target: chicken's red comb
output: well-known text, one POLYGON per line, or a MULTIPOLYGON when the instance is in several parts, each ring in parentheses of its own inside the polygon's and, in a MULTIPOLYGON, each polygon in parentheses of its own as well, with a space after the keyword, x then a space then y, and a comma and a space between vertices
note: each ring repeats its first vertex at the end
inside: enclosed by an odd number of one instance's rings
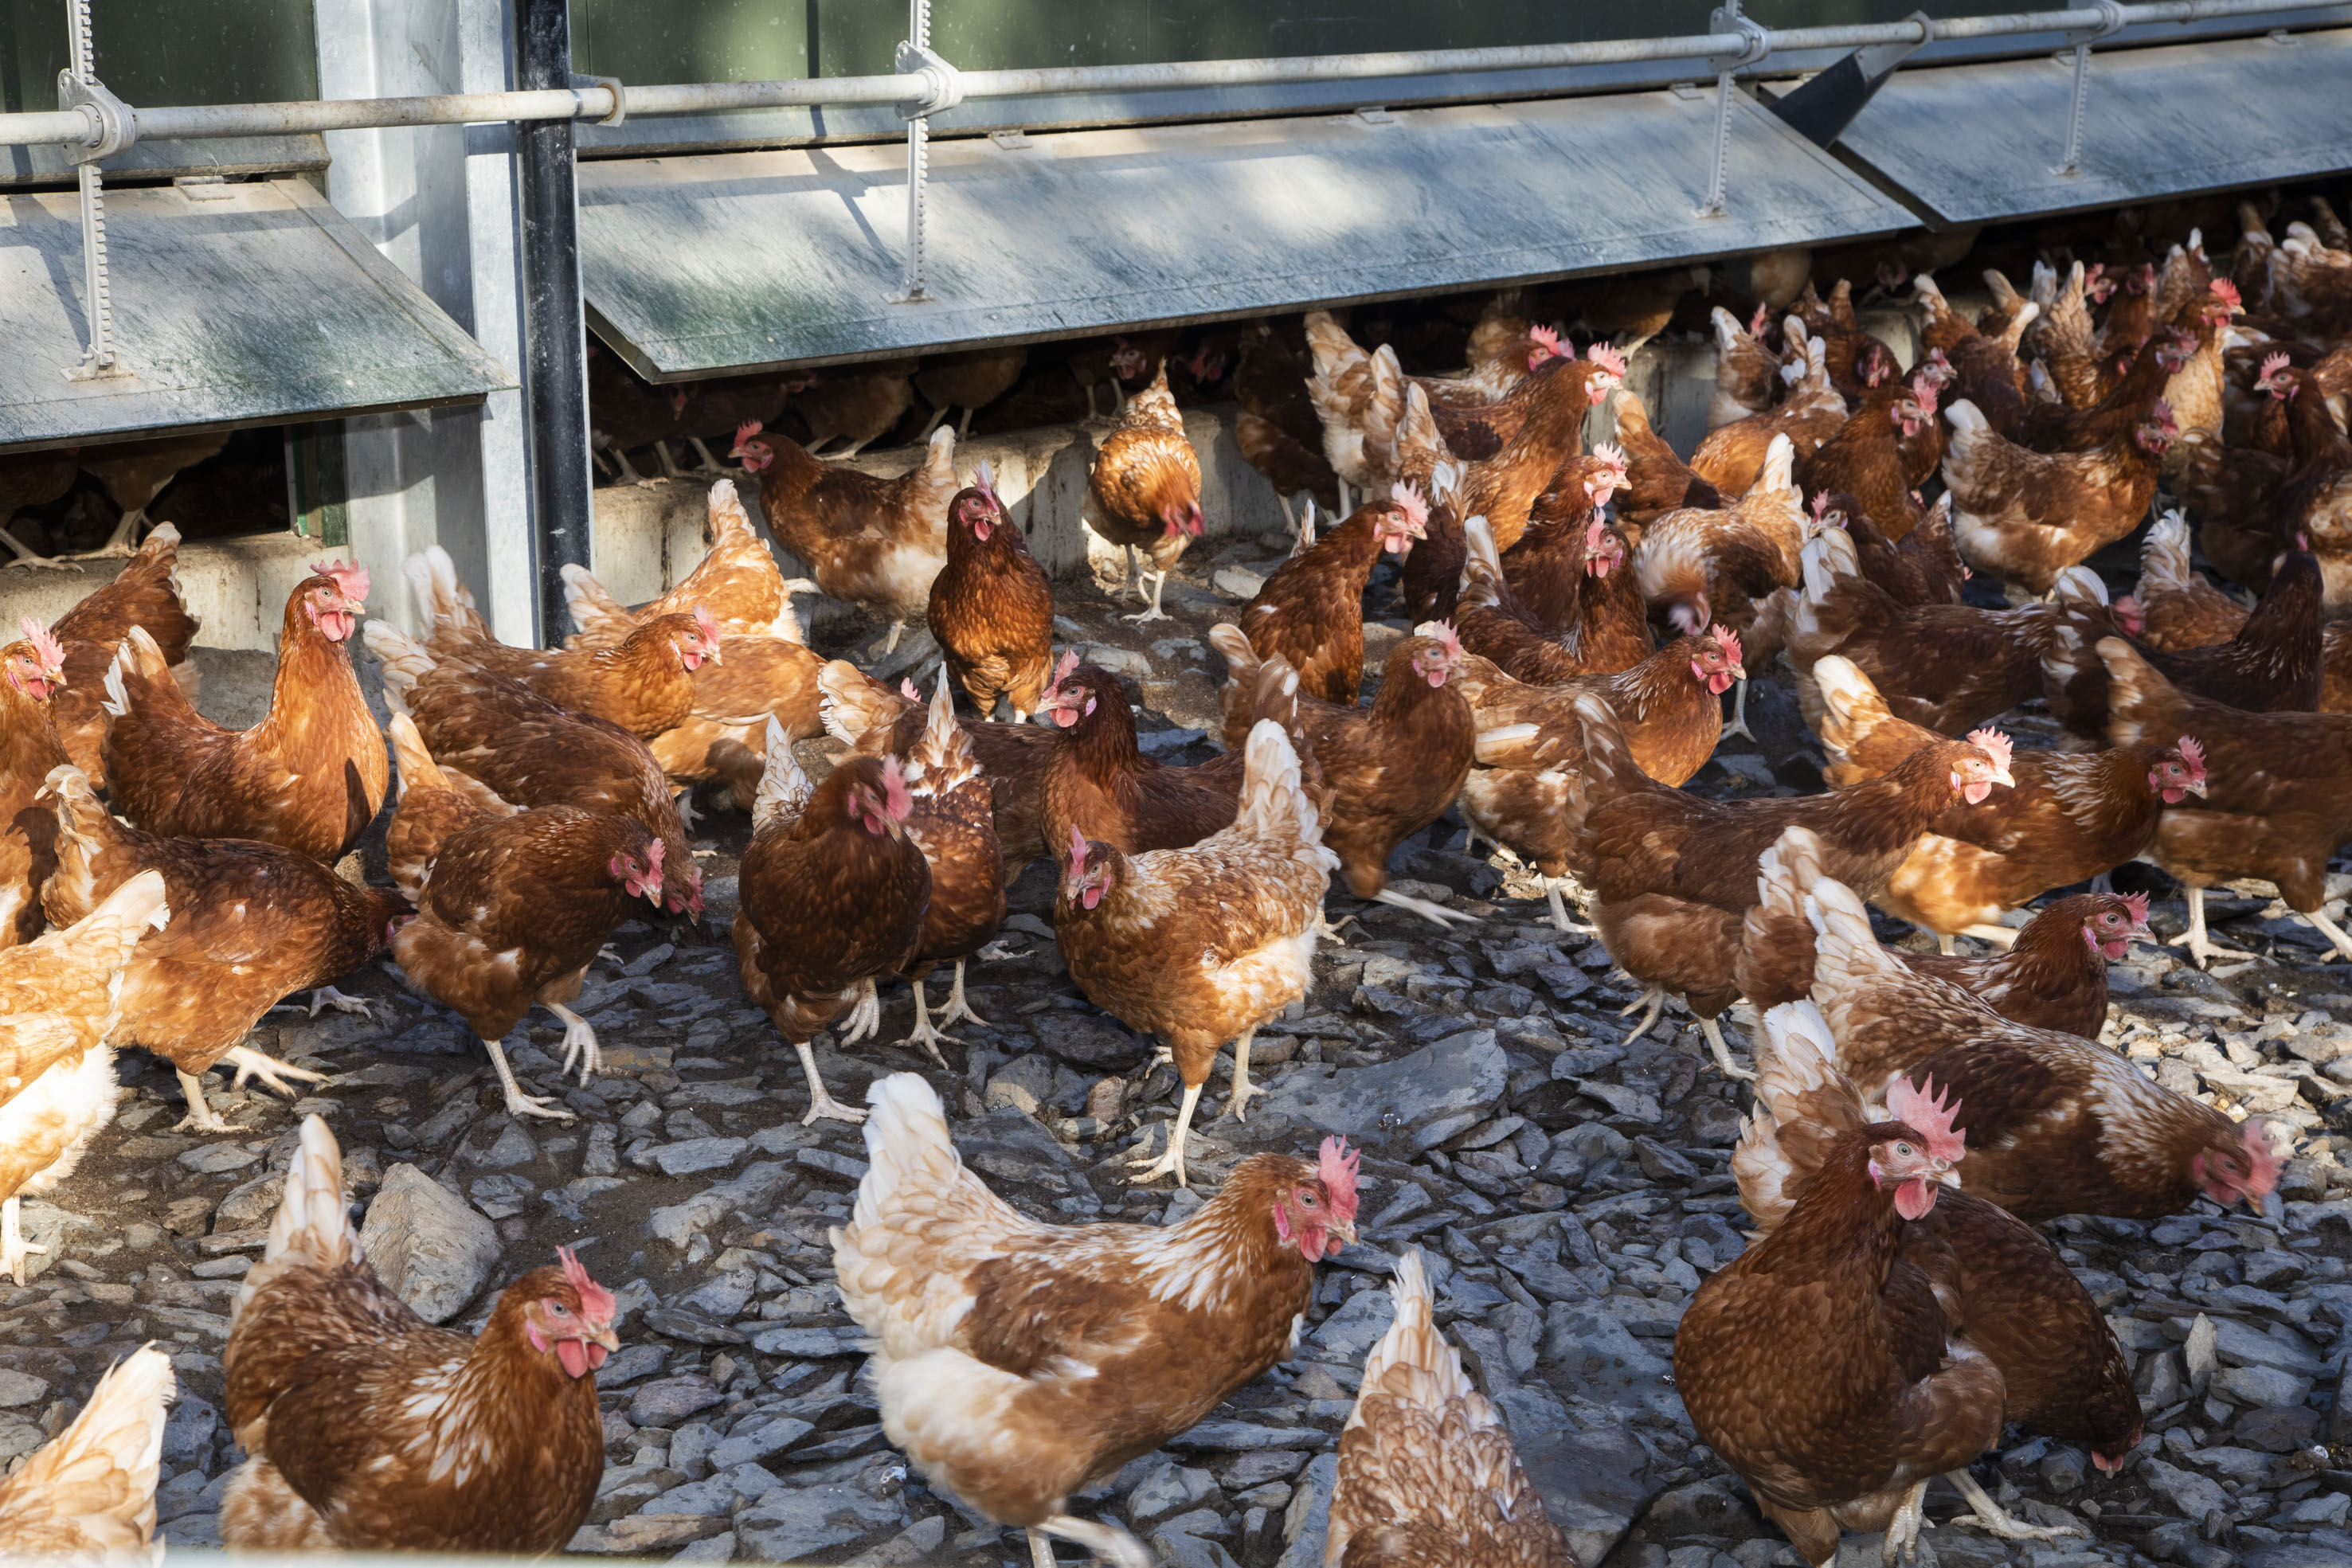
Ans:
POLYGON ((1464 655, 1464 650, 1456 628, 1450 619, 1431 623, 1427 634, 1441 646, 1451 660, 1460 660, 1464 655))
POLYGON ((751 438, 761 434, 763 430, 763 422, 754 419, 739 423, 735 434, 735 444, 740 445, 751 438))
POLYGON ((1965 1134, 1953 1126, 1959 1103, 1936 1092, 1931 1075, 1916 1087, 1908 1080, 1897 1079, 1888 1089, 1885 1097, 1889 1113, 1920 1133, 1931 1157, 1947 1162, 1957 1162, 1966 1154, 1965 1134))
POLYGON ((2122 895, 2127 913, 2136 924, 2145 925, 2148 917, 2150 901, 2148 894, 2143 893, 2122 895))
POLYGON ((1831 497, 1826 490, 1815 492, 1811 506, 1811 514, 1817 523, 1822 521, 1826 517, 1831 497))
POLYGON ((715 617, 706 605, 697 604, 692 612, 697 629, 707 643, 715 645, 720 639, 719 628, 715 617))
POLYGON ((36 618, 27 615, 20 620, 20 628, 32 647, 45 672, 61 670, 65 655, 61 643, 36 618))
POLYGON ((2202 777, 2206 767, 2204 749, 2200 744, 2194 737, 2183 736, 2179 739, 2178 747, 2183 759, 2194 777, 2202 777))
POLYGON ((1074 822, 1071 827, 1070 864, 1071 874, 1075 877, 1083 875, 1087 853, 1087 842, 1083 831, 1074 822))
POLYGON ((582 1316, 593 1327, 609 1327, 614 1314, 616 1303, 613 1293, 593 1281, 571 1248, 558 1248, 558 1255, 565 1279, 574 1289, 580 1297, 582 1316))
POLYGON ((370 575, 367 569, 357 564, 331 560, 322 560, 312 564, 313 574, 329 578, 346 600, 355 605, 364 603, 370 586, 370 575))
POLYGON ((1539 325, 1529 328, 1528 338, 1549 357, 1561 357, 1561 348, 1559 332, 1552 328, 1539 325))
POLYGON ((2235 283, 2229 278, 2216 278, 2209 285, 2210 290, 2233 310, 2243 310, 2242 298, 2235 283))
POLYGON ((2013 754, 2013 741, 2002 732, 1988 727, 1972 730, 1968 737, 1969 743, 1988 754, 1999 768, 2006 770, 2010 768, 2013 754))
POLYGON ((1627 373, 1627 362, 1623 354, 1613 344, 1597 340, 1587 350, 1585 357, 1591 362, 1605 371, 1618 378, 1621 382, 1627 373))
POLYGON ((975 475, 975 485, 1000 512, 1004 510, 1003 505, 996 491, 992 465, 988 459, 982 459, 977 468, 975 475))
POLYGON ((1066 651, 1055 671, 1053 681, 1056 686, 1069 678, 1080 665, 1080 654, 1075 647, 1066 651))
POLYGON ((924 700, 920 690, 909 676, 903 677, 899 690, 901 695, 910 703, 920 704, 924 700))
POLYGON ((1391 502, 1403 515, 1410 527, 1425 530, 1428 519, 1428 501, 1419 487, 1400 481, 1393 484, 1391 489, 1391 502))
POLYGON ((1759 304, 1748 329, 1750 337, 1759 340, 1763 339, 1769 327, 1770 308, 1765 304, 1759 304))
POLYGON ((1625 450, 1618 444, 1612 442, 1602 442, 1594 446, 1591 455, 1595 461, 1617 471, 1621 476, 1629 470, 1630 461, 1625 450))
POLYGON ((2291 361, 2290 356, 2285 351, 2273 351, 2265 357, 2260 366, 2259 382, 2268 382, 2279 371, 2287 368, 2291 361))
POLYGON ((1735 664, 1742 661, 1740 640, 1736 631, 1718 622, 1711 628, 1710 634, 1725 656, 1735 664))
POLYGON ((1358 1176, 1360 1154, 1349 1148, 1344 1138, 1336 1135, 1325 1138, 1320 1147, 1318 1174, 1329 1194, 1332 1213, 1340 1221, 1352 1222, 1359 1208, 1358 1176))
POLYGON ((649 877, 657 881, 662 877, 666 852, 666 843, 656 837, 648 845, 646 856, 649 877))
POLYGON ((1911 385, 1912 399, 1923 415, 1932 415, 1937 412, 1939 398, 1938 385, 1934 377, 1924 371, 1916 373, 1911 385))

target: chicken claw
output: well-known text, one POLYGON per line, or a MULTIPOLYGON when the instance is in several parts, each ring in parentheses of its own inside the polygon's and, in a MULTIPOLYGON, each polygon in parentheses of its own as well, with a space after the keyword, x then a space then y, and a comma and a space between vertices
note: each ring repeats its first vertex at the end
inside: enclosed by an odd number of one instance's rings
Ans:
POLYGON ((1190 1124, 1202 1092, 1202 1085, 1187 1085, 1183 1092, 1178 1118, 1170 1132, 1168 1145, 1164 1153, 1155 1160, 1147 1155, 1139 1155, 1131 1162, 1129 1176, 1130 1186, 1139 1186, 1164 1175, 1172 1175, 1179 1188, 1189 1186, 1185 1166, 1185 1146, 1188 1139, 1190 1124))
POLYGON ((1621 1043, 1627 1045, 1647 1032, 1657 1021, 1664 1007, 1665 996, 1663 987, 1652 986, 1642 996, 1620 1010, 1616 1016, 1621 1018, 1646 1007, 1641 1020, 1621 1043))
POLYGON ((2219 956, 2251 957, 2254 956, 2240 950, 2220 946, 2210 939, 2205 917, 2203 888, 2191 885, 2187 891, 2188 929, 2179 936, 2166 941, 2168 946, 2186 946, 2193 961, 2200 970, 2207 967, 2210 959, 2219 956))
POLYGON ((584 1087, 595 1072, 601 1070, 601 1049, 593 1028, 587 1020, 563 1006, 551 1003, 548 1007, 564 1024, 562 1071, 568 1073, 577 1061, 579 1067, 579 1082, 584 1087))
POLYGON ((2017 1541, 2054 1542, 2073 1536, 2089 1537, 2088 1528, 2079 1525, 2040 1526, 2026 1524, 2006 1512, 1966 1470, 1955 1470, 1946 1476, 1973 1511, 1947 1521, 1954 1525, 1971 1525, 2001 1540, 2017 1541))
POLYGON ((1916 1560, 1918 1536, 1924 1519, 1924 1499, 1927 1482, 1921 1480, 1909 1489, 1885 1531, 1881 1552, 1882 1568, 1894 1568, 1898 1562, 1907 1564, 1916 1560))
MULTIPOLYGON (((938 1030, 929 1014, 922 980, 918 978, 911 980, 914 1008, 914 1026, 908 1036, 897 1042, 902 1048, 919 1044, 931 1055, 935 1062, 944 1068, 948 1065, 939 1049, 939 1042, 963 1043, 938 1030)), ((945 1023, 949 1009, 943 1009, 940 1021, 945 1023)))
POLYGON ((31 1243, 24 1238, 21 1227, 20 1198, 12 1196, 0 1204, 0 1270, 5 1270, 20 1288, 27 1283, 26 1260, 28 1254, 47 1254, 50 1250, 49 1247, 31 1243))
POLYGON ((328 1074, 291 1066, 242 1045, 231 1048, 221 1061, 236 1069, 232 1087, 242 1088, 249 1079, 257 1078, 270 1090, 291 1097, 299 1092, 289 1080, 323 1083, 331 1081, 328 1074))
POLYGON ((856 1124, 866 1120, 866 1112, 843 1106, 834 1100, 824 1084, 818 1071, 813 1043, 798 1042, 795 1047, 802 1061, 811 1092, 811 1107, 802 1119, 803 1125, 812 1124, 821 1118, 837 1119, 856 1124))
POLYGON ((1227 1111, 1237 1122, 1244 1120, 1246 1105, 1251 1098, 1264 1095, 1266 1091, 1252 1082, 1249 1073, 1249 1055, 1255 1034, 1255 1027, 1243 1034, 1234 1043, 1234 1065, 1227 1111))
MULTIPOLYGON (((983 1028, 993 1028, 991 1023, 973 1010, 966 998, 964 988, 966 960, 959 959, 956 964, 955 976, 950 996, 935 1021, 941 1028, 959 1020, 968 1021, 983 1028)), ((989 957, 988 949, 983 949, 980 956, 983 958, 989 957)))
POLYGON ((1721 727, 1719 739, 1736 737, 1745 738, 1755 744, 1761 745, 1745 722, 1745 704, 1748 687, 1748 680, 1743 676, 1737 681, 1733 716, 1721 727))
POLYGON ((1405 910, 1432 921, 1442 930, 1451 930, 1450 921, 1466 924, 1477 923, 1478 916, 1454 912, 1431 902, 1407 895, 1391 889, 1384 889, 1374 896, 1372 901, 1405 910))
POLYGON ((1118 1526, 1083 1520, 1070 1515, 1050 1516, 1027 1531, 1032 1548, 1033 1568, 1055 1568, 1050 1536, 1071 1540, 1109 1568, 1154 1568, 1154 1558, 1131 1534, 1118 1526))
POLYGON ((340 1012, 373 1019, 371 1003, 366 998, 347 995, 330 986, 312 988, 307 1002, 308 1016, 315 1019, 322 1009, 331 1008, 340 1012))
POLYGON ((862 983, 860 997, 845 1018, 840 1042, 844 1047, 879 1034, 881 1010, 877 982, 869 977, 862 983))
POLYGON ((553 1103, 550 1098, 527 1094, 520 1090, 499 1041, 485 1040, 491 1062, 503 1088, 506 1110, 509 1116, 519 1120, 530 1117, 563 1121, 577 1120, 572 1112, 553 1103))
POLYGON ((4 528, 0 528, 0 543, 15 553, 15 559, 5 562, 6 567, 81 572, 81 567, 70 560, 39 555, 20 542, 4 528))
POLYGON ((1717 1019, 1703 1017, 1697 1022, 1717 1065, 1726 1077, 1737 1081, 1755 1081, 1756 1072, 1739 1068, 1734 1061, 1717 1019))
POLYGON ((173 1131, 188 1130, 205 1134, 224 1134, 248 1131, 244 1125, 225 1121, 209 1107, 198 1076, 178 1069, 177 1074, 188 1109, 186 1115, 173 1127, 173 1131))
POLYGON ((1123 620, 1139 623, 1171 619, 1161 607, 1161 600, 1169 572, 1161 571, 1138 574, 1139 587, 1142 577, 1149 576, 1153 583, 1150 605, 1142 611, 1123 616, 1123 620))

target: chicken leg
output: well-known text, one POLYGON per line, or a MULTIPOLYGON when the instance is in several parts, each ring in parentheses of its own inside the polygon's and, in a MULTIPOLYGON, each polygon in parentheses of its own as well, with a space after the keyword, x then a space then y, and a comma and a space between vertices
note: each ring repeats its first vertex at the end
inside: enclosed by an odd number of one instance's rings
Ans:
MULTIPOLYGON (((941 1029, 958 1020, 969 1021, 982 1028, 995 1027, 971 1009, 966 997, 965 977, 967 960, 961 958, 956 961, 954 979, 950 998, 935 1021, 941 1029)), ((980 956, 986 958, 992 955, 984 948, 980 956)))
POLYGON ((248 1130, 223 1119, 208 1105, 199 1077, 182 1069, 174 1069, 188 1108, 186 1115, 173 1127, 173 1131, 189 1130, 205 1134, 224 1134, 248 1130))
POLYGON ((820 1118, 832 1118, 856 1124, 866 1120, 866 1112, 843 1106, 833 1099, 820 1078, 812 1041, 794 1042, 810 1087, 812 1104, 802 1119, 803 1125, 812 1124, 820 1118))
POLYGON ((520 1089, 499 1041, 485 1040, 491 1063, 502 1087, 507 1113, 518 1120, 530 1117, 563 1121, 577 1120, 573 1113, 567 1108, 554 1104, 550 1098, 526 1094, 520 1089))
POLYGON ((4 528, 0 528, 0 542, 15 553, 16 559, 5 563, 7 567, 17 567, 79 572, 82 568, 69 560, 38 555, 17 539, 4 528))
POLYGON ((1882 1568, 1895 1568, 1898 1562, 1908 1565, 1916 1556, 1917 1540, 1924 1519, 1924 1500, 1927 1483, 1924 1479, 1909 1490, 1897 1508, 1885 1532, 1881 1552, 1882 1568))
POLYGON ((331 1008, 340 1012, 373 1019, 371 1005, 366 999, 348 995, 330 986, 313 988, 310 993, 306 1004, 309 1018, 315 1019, 322 1009, 331 1008))
POLYGON ((862 982, 858 999, 846 1016, 841 1043, 845 1046, 879 1034, 881 1009, 877 981, 869 978, 862 982))
POLYGON ((1726 1077, 1737 1081, 1755 1081, 1755 1072, 1739 1068, 1734 1061, 1717 1019, 1711 1018, 1700 1018, 1697 1022, 1717 1065, 1726 1077))
POLYGON ((577 1061, 579 1067, 579 1082, 584 1088, 594 1072, 601 1069, 601 1049, 593 1028, 587 1020, 561 1004, 550 1002, 543 1005, 565 1024, 562 1071, 568 1073, 577 1061))
POLYGON ((1255 1030, 1254 1026, 1235 1040, 1232 1087, 1227 1108, 1236 1121, 1245 1120, 1245 1111, 1249 1099, 1267 1092, 1253 1083, 1249 1074, 1249 1056, 1255 1030))
POLYGON ((1760 746, 1745 721, 1745 705, 1748 688, 1748 680, 1743 675, 1736 681, 1734 712, 1730 720, 1722 726, 1719 739, 1738 736, 1760 746))
POLYGON ((2016 1541, 2054 1542, 2072 1536, 2089 1536, 2090 1531, 2079 1525, 2039 1526, 2026 1524, 2013 1518, 1991 1498, 1965 1469, 1949 1472, 1945 1478, 1957 1489, 1972 1511, 1954 1518, 1948 1523, 1971 1525, 2002 1540, 2016 1541))
POLYGON ((240 1045, 230 1049, 221 1060, 236 1070, 232 1087, 242 1088, 248 1080, 257 1077, 269 1089, 290 1097, 297 1096, 298 1092, 291 1081, 323 1083, 331 1081, 328 1074, 291 1066, 246 1046, 240 1045))
POLYGON ((26 1285, 27 1254, 46 1254, 50 1250, 49 1247, 31 1243, 24 1238, 21 1227, 20 1198, 12 1195, 0 1204, 0 1270, 8 1273, 19 1287, 26 1285))
POLYGON ((2208 934, 2204 907, 2204 889, 2193 884, 2187 889, 2186 898, 2189 920, 2188 929, 2181 935, 2168 940, 2167 946, 2186 946, 2193 961, 2200 969, 2204 969, 2210 959, 2217 956, 2252 956, 2240 950, 2222 947, 2211 942, 2208 934))
POLYGON ((1050 1537, 1059 1536, 1081 1545, 1096 1559, 1114 1568, 1153 1568, 1153 1557, 1132 1534, 1114 1525, 1087 1521, 1066 1514, 1047 1518, 1027 1531, 1033 1555, 1033 1568, 1055 1568, 1050 1537))
POLYGON ((1184 1085, 1178 1118, 1171 1134, 1166 1150, 1156 1161, 1141 1155, 1130 1164, 1129 1180, 1131 1186, 1148 1182, 1161 1175, 1172 1174, 1179 1187, 1188 1186, 1185 1166, 1185 1145, 1190 1125, 1202 1089, 1201 1084, 1184 1085))
POLYGON ((2339 954, 2352 959, 2352 936, 2326 915, 2323 910, 2315 910, 2302 916, 2327 938, 2336 953, 2329 955, 2323 955, 2320 961, 2325 962, 2330 957, 2339 954))
POLYGON ((74 552, 71 559, 129 558, 134 555, 142 526, 146 519, 145 507, 140 507, 124 511, 106 541, 93 550, 74 552))
POLYGON ((1167 580, 1170 574, 1165 569, 1139 573, 1139 589, 1141 579, 1148 577, 1151 583, 1150 601, 1146 609, 1121 618, 1129 622, 1143 623, 1170 618, 1161 607, 1161 600, 1167 580))
POLYGON ((1442 930, 1452 930, 1449 922, 1475 923, 1479 917, 1449 910, 1433 903, 1407 895, 1391 889, 1385 888, 1370 901, 1403 909, 1431 921, 1442 930))
MULTIPOLYGON (((922 977, 915 977, 910 980, 913 996, 915 1020, 910 1034, 897 1043, 903 1047, 919 1044, 926 1049, 939 1065, 947 1066, 937 1043, 944 1039, 950 1043, 960 1043, 938 1030, 929 1012, 922 977)), ((942 1022, 946 1016, 946 1009, 942 1010, 942 1022)))
POLYGON ((1646 1008, 1641 1019, 1620 1045, 1628 1045, 1645 1033, 1656 1023, 1664 1009, 1665 998, 1664 988, 1653 985, 1643 994, 1615 1015, 1622 1018, 1639 1009, 1646 1008))

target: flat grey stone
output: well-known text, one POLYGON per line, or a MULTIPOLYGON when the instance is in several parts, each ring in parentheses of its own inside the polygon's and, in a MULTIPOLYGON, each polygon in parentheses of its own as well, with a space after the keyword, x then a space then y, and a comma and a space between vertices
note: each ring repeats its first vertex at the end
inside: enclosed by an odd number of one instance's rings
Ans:
POLYGON ((216 1175, 245 1169, 259 1162, 262 1155, 232 1144, 215 1144, 184 1150, 177 1155, 177 1162, 184 1167, 199 1175, 216 1175))
POLYGON ((709 1458, 715 1467, 725 1468, 768 1459, 785 1451, 814 1428, 810 1422, 791 1417, 782 1417, 765 1422, 752 1431, 728 1437, 712 1449, 709 1458))
POLYGON ((479 1291, 499 1261, 502 1244, 493 1222, 413 1166, 403 1164, 390 1167, 360 1229, 362 1248, 380 1278, 428 1322, 444 1323, 457 1316, 479 1291))
POLYGON ((47 1381, 19 1371, 0 1369, 0 1408, 21 1408, 37 1404, 47 1397, 51 1385, 47 1381))
POLYGON ((474 1162, 484 1168, 505 1169, 532 1163, 539 1157, 537 1144, 520 1124, 510 1122, 488 1150, 483 1152, 474 1162))
POLYGON ((747 1140, 741 1138, 698 1137, 656 1146, 633 1163, 656 1167, 665 1176, 676 1178, 723 1168, 732 1165, 750 1147, 747 1140))
POLYGON ((709 1378, 696 1373, 646 1383, 635 1390, 629 1406, 631 1420, 638 1426, 667 1427, 722 1402, 725 1396, 709 1378))
POLYGON ((847 1544, 904 1519, 900 1500, 876 1498, 859 1486, 835 1484, 811 1487, 782 1487, 760 1499, 737 1518, 738 1540, 749 1556, 765 1562, 790 1563, 830 1548, 847 1544))
POLYGON ((1411 1128, 1415 1148, 1429 1148, 1471 1125, 1499 1105, 1507 1085, 1507 1060, 1491 1029, 1458 1033, 1395 1061, 1370 1067, 1342 1069, 1309 1063, 1276 1082, 1251 1119, 1275 1118, 1361 1140, 1411 1128))
POLYGON ((2192 1521, 2201 1521, 2210 1511, 2229 1509, 2229 1494, 2218 1482, 2151 1457, 2147 1462, 2146 1476, 2151 1489, 2168 1509, 2192 1521))

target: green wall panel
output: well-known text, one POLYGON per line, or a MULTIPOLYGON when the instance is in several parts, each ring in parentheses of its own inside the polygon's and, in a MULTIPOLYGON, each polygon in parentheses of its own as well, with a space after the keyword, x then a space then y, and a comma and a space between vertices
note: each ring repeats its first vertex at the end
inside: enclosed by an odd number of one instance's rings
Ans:
MULTIPOLYGON (((317 56, 313 9, 308 0, 92 0, 92 31, 100 80, 130 104, 178 105, 307 99, 317 97, 317 56)), ((55 109, 57 75, 68 63, 65 0, 0 0, 0 109, 12 112, 55 109)))

